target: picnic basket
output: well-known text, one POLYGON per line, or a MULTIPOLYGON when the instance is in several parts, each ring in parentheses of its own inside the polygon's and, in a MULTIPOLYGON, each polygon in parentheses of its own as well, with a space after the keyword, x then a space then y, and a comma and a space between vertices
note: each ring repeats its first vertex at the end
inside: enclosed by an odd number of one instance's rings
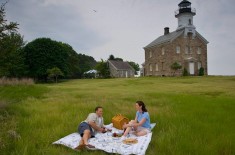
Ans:
POLYGON ((127 125, 129 121, 129 119, 120 114, 116 114, 118 115, 115 115, 112 119, 113 126, 118 129, 122 130, 124 128, 122 128, 125 122, 127 125))

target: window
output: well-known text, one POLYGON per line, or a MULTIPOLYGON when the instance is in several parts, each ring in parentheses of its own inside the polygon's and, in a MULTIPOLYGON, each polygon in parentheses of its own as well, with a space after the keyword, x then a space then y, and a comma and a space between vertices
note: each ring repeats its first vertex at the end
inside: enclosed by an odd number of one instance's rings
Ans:
POLYGON ((192 25, 191 19, 189 19, 189 25, 192 25))
POLYGON ((189 54, 192 54, 192 49, 193 48, 189 47, 189 54))
POLYGON ((149 71, 152 71, 152 64, 150 64, 149 67, 149 71))
POLYGON ((152 56, 152 51, 149 51, 149 58, 153 57, 152 56))
POLYGON ((192 54, 192 48, 190 46, 186 46, 185 49, 185 54, 192 54))
POLYGON ((198 62, 198 71, 202 66, 201 62, 198 62))
POLYGON ((202 54, 201 53, 201 49, 202 48, 198 47, 197 52, 198 55, 202 54))
POLYGON ((155 71, 159 71, 158 64, 155 64, 155 71))
POLYGON ((179 54, 180 52, 180 46, 176 46, 176 53, 179 54))
POLYGON ((185 48, 185 54, 188 54, 189 52, 189 47, 187 45, 185 48))
POLYGON ((165 55, 165 49, 166 48, 162 47, 162 55, 165 55))

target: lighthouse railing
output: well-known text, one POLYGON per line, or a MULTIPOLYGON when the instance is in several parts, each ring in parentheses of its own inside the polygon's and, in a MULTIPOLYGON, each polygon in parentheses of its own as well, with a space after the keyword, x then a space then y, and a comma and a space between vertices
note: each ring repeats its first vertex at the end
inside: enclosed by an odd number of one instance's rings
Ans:
POLYGON ((196 14, 196 9, 194 8, 188 7, 184 7, 186 8, 179 8, 179 9, 175 11, 175 16, 176 16, 180 13, 188 12, 191 13, 196 14))

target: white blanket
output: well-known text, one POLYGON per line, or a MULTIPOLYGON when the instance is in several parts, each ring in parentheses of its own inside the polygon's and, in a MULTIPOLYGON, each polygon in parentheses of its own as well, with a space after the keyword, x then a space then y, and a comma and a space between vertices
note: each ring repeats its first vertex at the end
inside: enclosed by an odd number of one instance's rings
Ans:
MULTIPOLYGON (((119 137, 112 137, 112 133, 111 132, 107 132, 105 133, 97 133, 94 138, 90 138, 88 142, 90 143, 88 144, 94 145, 97 149, 102 150, 109 153, 115 153, 127 155, 131 154, 144 155, 146 151, 151 140, 152 134, 152 132, 144 136, 137 137, 133 134, 129 134, 129 137, 133 137, 137 139, 139 143, 128 145, 123 143, 119 137)), ((78 146, 81 139, 80 135, 77 133, 73 133, 56 141, 52 143, 54 144, 61 144, 73 149, 74 149, 78 146)), ((113 127, 112 128, 112 123, 108 125, 105 127, 112 129, 112 132, 118 133, 122 131, 117 129, 113 127)), ((154 123, 150 125, 152 130, 156 124, 157 123, 154 123)))

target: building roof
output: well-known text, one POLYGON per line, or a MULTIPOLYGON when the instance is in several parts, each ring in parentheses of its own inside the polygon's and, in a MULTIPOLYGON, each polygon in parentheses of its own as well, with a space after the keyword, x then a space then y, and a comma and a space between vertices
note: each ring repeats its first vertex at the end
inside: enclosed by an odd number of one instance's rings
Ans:
POLYGON ((201 39, 207 44, 209 43, 201 34, 196 31, 196 36, 197 36, 201 39))
MULTIPOLYGON (((145 49, 153 47, 158 45, 161 44, 169 42, 171 42, 175 39, 177 38, 184 33, 184 29, 180 29, 182 30, 177 30, 172 32, 165 35, 163 35, 159 37, 143 48, 145 49)), ((206 44, 209 43, 205 38, 196 31, 196 36, 197 36, 205 42, 206 44)))
POLYGON ((117 70, 134 70, 132 66, 127 62, 120 61, 114 60, 108 60, 109 63, 117 70))
POLYGON ((182 34, 183 34, 184 30, 179 30, 181 31, 176 31, 169 33, 165 35, 163 35, 159 37, 153 41, 145 47, 143 48, 150 48, 155 46, 161 44, 168 42, 170 42, 182 34))

